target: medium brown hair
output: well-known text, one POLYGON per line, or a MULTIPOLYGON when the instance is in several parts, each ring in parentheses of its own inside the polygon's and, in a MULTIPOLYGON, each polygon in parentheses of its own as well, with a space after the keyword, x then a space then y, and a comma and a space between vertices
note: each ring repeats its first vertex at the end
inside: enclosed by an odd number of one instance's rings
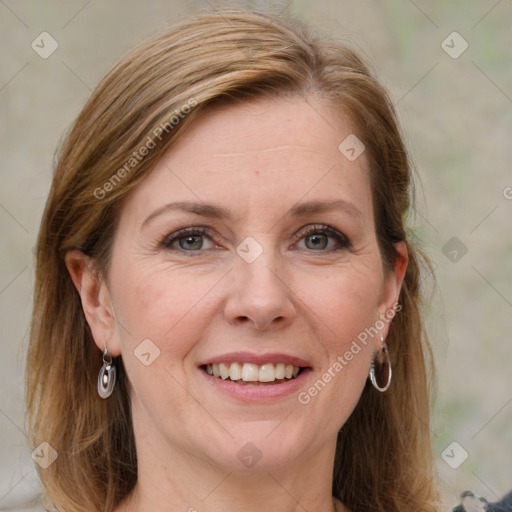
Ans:
POLYGON ((218 103, 293 94, 318 97, 349 114, 357 136, 365 145, 371 181, 377 239, 385 268, 390 269, 397 255, 394 243, 405 241, 410 258, 399 301, 402 308, 393 321, 387 338, 394 377, 388 392, 378 393, 368 381, 357 406, 338 435, 332 490, 353 512, 435 511, 438 496, 434 482, 429 426, 429 376, 433 371, 430 346, 424 332, 420 311, 420 251, 407 235, 403 220, 411 210, 411 171, 391 100, 357 54, 345 44, 317 36, 299 22, 247 11, 231 11, 219 13, 200 13, 164 31, 131 51, 102 80, 79 115, 61 147, 37 242, 35 287, 27 372, 27 415, 30 438, 33 447, 46 440, 58 453, 58 459, 46 469, 38 469, 49 503, 66 512, 102 510, 110 512, 132 491, 137 479, 137 462, 130 410, 129 385, 120 356, 117 361, 118 384, 108 401, 97 397, 96 380, 102 360, 82 310, 81 301, 66 268, 64 256, 70 249, 80 249, 96 263, 98 271, 107 277, 111 246, 123 199, 154 167, 156 162, 201 114, 218 103), (140 151, 154 142, 149 151, 140 151))

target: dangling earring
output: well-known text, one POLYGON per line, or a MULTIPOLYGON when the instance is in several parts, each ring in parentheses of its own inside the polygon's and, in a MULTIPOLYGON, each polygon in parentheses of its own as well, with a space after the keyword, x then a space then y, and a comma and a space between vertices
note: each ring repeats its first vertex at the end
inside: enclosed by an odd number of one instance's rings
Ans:
POLYGON ((388 363, 388 375, 387 382, 384 387, 380 387, 376 381, 375 370, 375 362, 373 358, 371 362, 369 377, 374 388, 381 392, 386 391, 389 387, 391 381, 392 375, 392 369, 389 355, 387 345, 382 335, 381 334, 382 347, 388 363))
POLYGON ((112 393, 115 385, 116 379, 116 368, 113 363, 112 358, 108 353, 106 345, 103 355, 103 364, 99 371, 97 384, 99 396, 104 399, 108 398, 112 393))

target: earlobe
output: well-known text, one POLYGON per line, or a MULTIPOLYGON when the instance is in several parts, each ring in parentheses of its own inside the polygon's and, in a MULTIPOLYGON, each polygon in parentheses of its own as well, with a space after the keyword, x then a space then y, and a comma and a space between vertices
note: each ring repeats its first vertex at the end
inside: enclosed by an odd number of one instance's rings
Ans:
POLYGON ((386 319, 386 325, 381 333, 385 339, 389 331, 390 324, 392 319, 401 308, 399 301, 400 293, 405 276, 408 264, 408 254, 407 247, 405 242, 400 242, 395 245, 397 253, 393 268, 385 278, 382 300, 379 309, 380 317, 386 319))
POLYGON ((394 268, 395 279, 397 280, 397 287, 396 298, 395 302, 398 302, 398 300, 403 281, 407 270, 409 257, 406 243, 402 241, 394 245, 397 252, 397 257, 395 261, 394 268))
POLYGON ((86 320, 91 330, 96 345, 102 352, 107 345, 109 353, 115 357, 120 354, 119 344, 115 338, 115 321, 109 292, 104 279, 94 267, 92 260, 79 250, 71 250, 65 254, 65 263, 74 285, 78 292, 86 320))

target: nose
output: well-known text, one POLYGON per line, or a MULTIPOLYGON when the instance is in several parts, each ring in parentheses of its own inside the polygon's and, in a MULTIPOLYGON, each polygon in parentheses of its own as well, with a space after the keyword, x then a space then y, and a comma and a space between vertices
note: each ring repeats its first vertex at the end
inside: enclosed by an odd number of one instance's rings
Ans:
POLYGON ((234 325, 249 325, 257 330, 276 330, 291 324, 296 316, 296 310, 293 300, 293 293, 289 273, 285 272, 284 265, 279 264, 277 256, 273 255, 270 250, 265 250, 256 260, 250 263, 241 258, 237 257, 233 269, 229 274, 230 283, 228 295, 225 305, 225 317, 228 322, 234 325))

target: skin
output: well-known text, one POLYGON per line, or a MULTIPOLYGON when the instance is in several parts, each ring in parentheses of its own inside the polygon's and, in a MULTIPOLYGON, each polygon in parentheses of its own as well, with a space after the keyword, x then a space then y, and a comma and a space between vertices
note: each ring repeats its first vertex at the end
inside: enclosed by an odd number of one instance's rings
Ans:
MULTIPOLYGON (((353 411, 367 379, 372 356, 382 348, 380 335, 373 337, 307 405, 300 404, 296 393, 269 403, 245 403, 222 394, 204 378, 197 365, 211 357, 233 351, 282 352, 309 360, 312 370, 301 390, 306 390, 349 349, 353 340, 397 302, 407 263, 406 246, 397 244, 399 255, 391 272, 385 272, 376 239, 369 176, 364 153, 351 163, 337 147, 353 130, 348 116, 315 98, 262 99, 220 107, 204 115, 161 159, 152 173, 129 194, 122 210, 107 279, 95 274, 89 260, 77 250, 67 253, 66 264, 81 297, 84 311, 99 350, 106 345, 113 356, 122 355, 132 388, 131 399, 138 460, 138 482, 131 496, 116 511, 228 511, 243 510, 319 511, 348 510, 331 499, 331 482, 337 433, 353 411), (210 219, 188 212, 168 209, 143 225, 146 218, 165 204, 177 201, 212 203, 230 211, 231 219, 210 219), (296 203, 341 199, 351 204, 353 210, 337 209, 295 217, 287 213, 296 203), (213 235, 173 242, 171 249, 162 247, 161 240, 183 227, 209 226, 213 235), (254 262, 248 263, 236 253, 237 246, 250 235, 264 250, 254 262), (143 339, 150 339, 161 354, 147 367, 133 353, 143 339), (244 467, 236 453, 249 442, 256 446, 262 457, 252 468, 244 467), (329 225, 350 240, 348 249, 321 228, 329 225), (303 236, 306 227, 320 225, 317 236, 303 236)), ((390 326, 387 322, 381 332, 385 339, 390 326)))

